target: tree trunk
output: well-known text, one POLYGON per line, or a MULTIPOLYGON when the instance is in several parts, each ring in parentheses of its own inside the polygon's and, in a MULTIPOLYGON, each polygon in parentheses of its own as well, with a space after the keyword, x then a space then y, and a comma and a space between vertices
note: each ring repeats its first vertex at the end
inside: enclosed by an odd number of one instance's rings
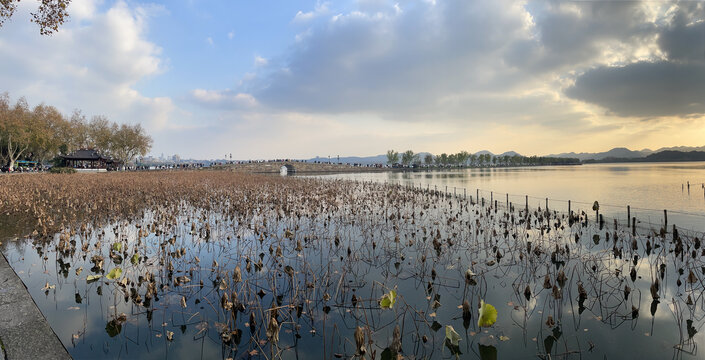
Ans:
POLYGON ((7 154, 9 161, 9 171, 14 171, 14 164, 16 160, 20 157, 29 146, 30 145, 27 145, 23 148, 19 149, 19 148, 16 149, 12 144, 12 138, 11 134, 9 135, 8 136, 8 156, 7 154))

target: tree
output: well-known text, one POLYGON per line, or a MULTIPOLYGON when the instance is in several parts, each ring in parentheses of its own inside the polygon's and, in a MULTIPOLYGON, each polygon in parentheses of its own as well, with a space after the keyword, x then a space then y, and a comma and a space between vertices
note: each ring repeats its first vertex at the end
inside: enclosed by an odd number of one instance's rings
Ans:
POLYGON ((86 117, 80 110, 76 109, 72 114, 70 121, 70 125, 67 129, 68 133, 64 134, 64 139, 67 144, 69 144, 67 152, 71 152, 80 148, 87 148, 92 146, 90 139, 89 130, 86 117))
POLYGON ((15 162, 29 149, 32 135, 32 116, 26 101, 24 98, 20 98, 13 107, 9 105, 9 96, 6 92, 5 94, 0 95, 0 152, 4 161, 8 164, 10 170, 13 170, 15 162))
POLYGON ((105 155, 112 156, 113 142, 115 135, 119 130, 118 125, 114 123, 111 124, 107 117, 98 115, 100 116, 94 116, 87 125, 87 136, 91 145, 91 147, 105 155))
POLYGON ((456 156, 458 160, 458 162, 462 165, 467 165, 467 163, 470 157, 470 154, 466 151, 460 151, 456 156))
MULTIPOLYGON (((30 20, 39 26, 41 35, 50 35, 57 31, 59 27, 67 20, 68 16, 67 8, 72 0, 40 0, 40 4, 36 12, 31 12, 32 20, 30 20)), ((0 0, 0 28, 4 22, 12 17, 17 7, 20 0, 0 0)))
POLYGON ((395 164, 399 162, 399 153, 393 150, 388 150, 387 153, 387 163, 391 165, 391 164, 395 164))
POLYGON ((55 107, 41 104, 33 109, 31 116, 31 125, 30 145, 29 152, 33 160, 37 160, 39 163, 43 163, 57 155, 60 151, 63 141, 61 135, 67 125, 67 122, 61 113, 55 107))
POLYGON ((470 163, 471 165, 475 165, 478 156, 475 154, 471 154, 469 155, 470 163))
POLYGON ((404 166, 408 166, 409 165, 414 161, 414 156, 415 158, 414 152, 411 150, 406 150, 402 155, 402 163, 404 166))
POLYGON ((143 128, 139 124, 132 126, 123 124, 119 128, 113 135, 111 152, 112 156, 121 161, 123 166, 127 166, 137 155, 145 156, 151 148, 152 142, 152 138, 145 134, 143 128))
POLYGON ((426 165, 431 165, 433 162, 433 156, 430 154, 428 154, 424 156, 424 161, 426 165))

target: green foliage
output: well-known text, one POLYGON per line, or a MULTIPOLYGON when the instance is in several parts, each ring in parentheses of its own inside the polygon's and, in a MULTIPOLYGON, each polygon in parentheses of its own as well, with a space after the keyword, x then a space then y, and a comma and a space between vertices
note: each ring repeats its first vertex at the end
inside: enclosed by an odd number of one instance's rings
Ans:
POLYGON ((389 293, 385 293, 382 297, 379 302, 382 309, 392 309, 396 301, 397 295, 397 294, 396 290, 390 290, 389 293))
POLYGON ((387 163, 391 165, 399 162, 399 153, 393 150, 388 150, 387 153, 387 163))
POLYGON ((122 276, 122 269, 120 268, 115 268, 111 270, 106 277, 106 278, 110 280, 114 280, 122 276))

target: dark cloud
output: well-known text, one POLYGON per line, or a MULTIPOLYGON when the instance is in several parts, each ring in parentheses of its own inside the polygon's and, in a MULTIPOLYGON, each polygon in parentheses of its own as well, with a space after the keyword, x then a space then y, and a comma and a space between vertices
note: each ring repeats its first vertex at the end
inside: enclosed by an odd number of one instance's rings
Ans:
MULTIPOLYGON (((671 25, 659 34, 658 44, 661 49, 666 55, 670 61, 705 61, 705 21, 702 17, 694 22, 691 18, 692 14, 684 11, 679 11, 672 21, 671 25)), ((705 18, 705 11, 696 8, 694 12, 702 14, 705 18)))
POLYGON ((681 116, 705 113, 705 63, 686 63, 662 61, 660 62, 641 62, 619 67, 601 67, 590 70, 578 77, 574 85, 566 90, 566 94, 572 98, 601 106, 607 109, 616 115, 638 117, 669 116, 681 116))
POLYGON ((705 36, 705 23, 703 19, 705 8, 702 3, 679 3, 678 7, 672 10, 673 15, 663 20, 665 24, 655 28, 655 34, 658 46, 666 58, 656 61, 641 61, 619 66, 598 66, 578 76, 574 85, 564 91, 569 97, 604 107, 610 112, 620 116, 653 118, 668 116, 690 117, 705 114, 705 36))

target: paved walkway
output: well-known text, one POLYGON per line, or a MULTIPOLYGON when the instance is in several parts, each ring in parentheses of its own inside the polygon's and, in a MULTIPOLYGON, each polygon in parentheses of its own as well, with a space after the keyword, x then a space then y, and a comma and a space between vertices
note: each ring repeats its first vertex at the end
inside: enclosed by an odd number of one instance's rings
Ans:
POLYGON ((0 252, 0 341, 4 351, 0 351, 0 360, 45 359, 72 359, 67 351, 47 322, 30 295, 23 283, 8 263, 5 257, 0 252))

